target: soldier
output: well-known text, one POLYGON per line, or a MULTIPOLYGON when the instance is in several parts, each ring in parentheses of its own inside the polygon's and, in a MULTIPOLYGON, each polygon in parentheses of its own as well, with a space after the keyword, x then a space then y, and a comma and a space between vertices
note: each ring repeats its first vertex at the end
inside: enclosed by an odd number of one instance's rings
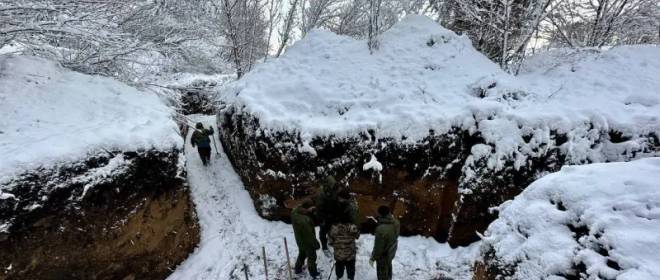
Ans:
POLYGON ((320 236, 321 246, 325 254, 329 256, 327 235, 329 232, 331 227, 336 221, 338 217, 337 209, 341 208, 337 197, 336 182, 335 178, 332 176, 327 176, 321 183, 321 192, 316 200, 317 215, 320 223, 320 228, 319 232, 320 236))
POLYGON ((358 227, 352 223, 352 219, 350 211, 347 212, 340 216, 339 223, 332 225, 329 235, 329 243, 334 249, 334 255, 337 279, 341 279, 344 274, 345 269, 349 280, 354 280, 355 275, 356 253, 356 240, 359 238, 360 234, 358 227))
POLYGON ((211 154, 211 141, 209 137, 213 137, 214 131, 212 127, 209 127, 209 129, 205 129, 202 123, 198 122, 196 125, 196 128, 191 137, 191 143, 193 147, 197 147, 201 160, 202 158, 203 165, 207 165, 210 160, 211 154))
POLYGON ((395 257, 398 245, 398 238, 400 231, 400 224, 398 220, 394 218, 389 207, 385 206, 381 206, 378 210, 379 215, 378 222, 379 223, 375 230, 375 237, 374 246, 369 264, 372 268, 374 260, 377 264, 377 280, 392 280, 392 261, 395 257))
POLYGON ((338 194, 339 210, 348 215, 352 224, 356 225, 359 230, 360 226, 360 222, 359 209, 357 203, 350 193, 347 189, 342 189, 338 194))
POLYGON ((316 252, 320 247, 316 237, 314 224, 311 216, 314 209, 312 202, 308 200, 305 200, 302 205, 293 209, 291 216, 295 239, 299 251, 295 266, 295 273, 298 274, 302 273, 303 265, 306 259, 309 273, 314 279, 318 278, 320 274, 317 269, 316 262, 317 257, 316 252))

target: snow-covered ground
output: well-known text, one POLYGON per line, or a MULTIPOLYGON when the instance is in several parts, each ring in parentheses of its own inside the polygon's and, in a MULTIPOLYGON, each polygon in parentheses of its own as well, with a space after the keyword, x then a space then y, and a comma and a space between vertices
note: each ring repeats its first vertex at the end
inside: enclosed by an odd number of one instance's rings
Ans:
POLYGON ((153 93, 146 93, 110 78, 87 75, 65 69, 53 62, 36 57, 7 55, 0 55, 0 141, 0 183, 15 174, 41 167, 49 168, 59 163, 84 159, 91 154, 106 150, 133 151, 155 149, 165 151, 180 147, 182 143, 177 126, 172 117, 175 112, 153 93))
POLYGON ((501 205, 499 218, 490 225, 485 235, 483 251, 494 250, 496 259, 493 263, 518 268, 512 279, 564 279, 557 276, 584 273, 579 279, 660 280, 660 167, 660 158, 649 158, 623 163, 605 163, 580 166, 566 166, 559 172, 545 176, 532 184, 516 198, 501 205), (577 271, 581 265, 582 271, 577 271))
MULTIPOLYGON (((286 262, 283 238, 287 238, 292 264, 295 260, 297 251, 291 226, 285 223, 268 221, 259 217, 254 207, 253 202, 223 151, 219 154, 213 153, 212 164, 207 167, 203 166, 195 149, 189 143, 185 145, 189 182, 201 228, 201 243, 194 253, 176 269, 169 279, 243 279, 243 264, 247 265, 252 279, 265 279, 261 254, 262 247, 266 248, 270 279, 287 279, 286 262)), ((431 279, 440 275, 461 279, 471 279, 470 267, 478 249, 478 243, 466 248, 452 249, 446 244, 441 244, 430 238, 416 237, 399 238, 399 249, 394 264, 395 279, 431 279)), ((369 254, 373 245, 373 236, 364 234, 358 241, 357 279, 376 279, 375 269, 368 267, 369 254)), ((319 251, 319 267, 326 278, 332 265, 332 260, 326 257, 319 251)), ((215 124, 215 116, 193 116, 193 121, 202 121, 207 127, 215 124)))

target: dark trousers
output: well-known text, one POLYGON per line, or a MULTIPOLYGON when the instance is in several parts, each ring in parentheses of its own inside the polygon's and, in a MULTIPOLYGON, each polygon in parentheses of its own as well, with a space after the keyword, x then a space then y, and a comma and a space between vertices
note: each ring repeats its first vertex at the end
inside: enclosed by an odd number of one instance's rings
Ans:
POLYGON ((316 261, 317 257, 316 254, 316 250, 301 250, 299 247, 299 252, 295 264, 295 269, 296 274, 302 273, 302 267, 307 259, 307 265, 310 275, 314 277, 319 275, 317 268, 316 261))
POLYGON ((345 269, 349 280, 354 280, 355 278, 355 269, 356 261, 357 260, 354 259, 345 261, 336 260, 335 268, 336 275, 338 279, 344 276, 344 272, 345 269))
POLYGON ((381 260, 376 260, 377 266, 377 279, 380 280, 391 280, 392 278, 392 260, 390 259, 385 259, 381 260))
POLYGON ((328 240, 327 235, 329 234, 332 224, 328 223, 322 223, 320 226, 319 235, 320 235, 319 239, 320 239, 322 249, 324 250, 328 250, 328 240))
POLYGON ((209 147, 199 147, 198 145, 198 152, 203 163, 203 165, 207 165, 210 160, 211 154, 211 148, 209 147))

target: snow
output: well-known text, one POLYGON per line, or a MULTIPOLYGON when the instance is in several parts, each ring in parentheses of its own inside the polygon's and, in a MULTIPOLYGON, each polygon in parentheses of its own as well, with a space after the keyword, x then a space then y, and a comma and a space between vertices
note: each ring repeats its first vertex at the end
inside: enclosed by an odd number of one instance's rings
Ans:
POLYGON ((91 154, 104 150, 117 151, 132 151, 153 149, 168 150, 181 147, 182 143, 176 123, 172 119, 174 111, 165 105, 155 94, 145 93, 109 78, 86 75, 67 70, 48 60, 27 56, 1 55, 0 60, 0 156, 0 182, 8 179, 15 174, 40 167, 51 167, 63 162, 80 160, 91 154))
POLYGON ((376 156, 372 154, 370 159, 369 162, 368 162, 363 165, 363 169, 364 171, 371 170, 378 172, 381 172, 383 169, 383 167, 381 163, 377 160, 376 156))
POLYGON ((580 166, 566 166, 556 173, 548 175, 536 181, 512 201, 507 202, 500 206, 499 218, 491 224, 486 232, 482 247, 484 253, 493 248, 497 259, 505 265, 518 265, 513 279, 551 279, 552 275, 569 274, 572 268, 582 262, 586 267, 587 276, 580 279, 599 279, 642 280, 660 279, 660 226, 660 158, 648 158, 625 163, 603 163, 580 166), (586 231, 582 237, 570 228, 586 227, 586 231), (616 262, 620 269, 608 263, 616 262))
POLYGON ((370 56, 366 41, 357 40, 322 30, 314 30, 293 46, 280 58, 258 66, 226 90, 225 96, 230 103, 248 105, 245 109, 259 118, 261 125, 276 129, 299 129, 311 137, 317 135, 347 135, 376 128, 380 136, 392 136, 423 137, 430 127, 442 132, 452 127, 452 119, 470 112, 467 107, 458 107, 453 104, 471 104, 474 98, 466 92, 466 86, 482 77, 505 76, 499 67, 472 48, 469 38, 458 36, 424 17, 409 17, 382 35, 380 49, 370 56), (426 45, 433 38, 436 43, 430 47, 426 45))
MULTIPOLYGON (((291 263, 295 262, 297 251, 291 226, 282 222, 267 221, 259 217, 253 205, 253 201, 222 150, 219 156, 213 153, 212 164, 207 167, 203 166, 194 148, 186 143, 185 147, 190 188, 201 230, 201 243, 188 259, 178 266, 169 279, 243 279, 242 265, 247 264, 251 279, 264 279, 263 262, 260 256, 262 247, 266 248, 270 279, 287 279, 286 262, 283 237, 288 240, 291 263)), ((399 241, 399 248, 394 263, 394 279, 430 279, 441 275, 458 279, 471 279, 470 267, 479 249, 478 244, 463 248, 452 249, 446 244, 441 244, 430 238, 420 237, 401 237, 399 241)), ((376 271, 367 265, 373 243, 373 235, 363 234, 358 241, 357 272, 356 279, 376 279, 376 271)), ((318 266, 326 278, 332 265, 331 260, 318 251, 318 266)), ((216 123, 213 116, 192 116, 193 121, 202 121, 207 127, 216 123)))
POLYGON ((380 48, 370 55, 366 42, 316 29, 293 46, 281 57, 259 65, 244 77, 224 88, 220 98, 238 111, 254 115, 264 130, 289 131, 299 132, 304 143, 318 136, 354 137, 372 130, 378 138, 388 137, 418 141, 429 134, 429 128, 442 135, 455 127, 479 134, 494 148, 488 159, 489 168, 500 169, 511 159, 517 168, 526 165, 529 158, 541 155, 556 144, 551 134, 567 134, 568 140, 560 148, 570 163, 617 161, 631 158, 631 153, 650 147, 646 137, 651 133, 660 134, 660 48, 652 45, 616 47, 606 51, 552 52, 532 58, 518 76, 509 75, 472 47, 470 40, 445 29, 425 16, 409 16, 380 36, 380 48), (632 138, 624 143, 607 143, 610 129, 632 138), (532 136, 528 143, 523 136, 532 136))
POLYGON ((10 193, 2 192, 4 191, 0 190, 0 200, 15 199, 15 195, 14 195, 10 193))
POLYGON ((80 195, 80 199, 83 199, 89 190, 98 185, 107 181, 117 175, 126 173, 130 167, 130 161, 126 160, 122 154, 118 154, 109 160, 108 164, 101 167, 91 169, 84 174, 73 179, 72 182, 77 183, 83 183, 84 185, 82 194, 80 195))

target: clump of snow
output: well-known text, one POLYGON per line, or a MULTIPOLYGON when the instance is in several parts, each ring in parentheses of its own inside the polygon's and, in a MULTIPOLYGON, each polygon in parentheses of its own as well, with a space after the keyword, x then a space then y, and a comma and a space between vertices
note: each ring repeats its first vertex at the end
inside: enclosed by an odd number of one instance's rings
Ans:
POLYGON ((91 169, 82 175, 76 177, 72 179, 72 183, 80 183, 84 184, 83 191, 81 195, 80 194, 80 199, 83 199, 89 190, 100 184, 108 181, 112 179, 125 173, 130 167, 130 160, 126 160, 122 154, 118 154, 109 160, 108 164, 100 167, 91 169))
POLYGON ((67 70, 50 61, 36 57, 4 55, 0 57, 0 150, 0 182, 14 174, 39 167, 48 167, 61 162, 80 160, 86 156, 103 150, 113 150, 130 151, 154 149, 165 150, 181 147, 182 141, 176 124, 172 118, 173 110, 168 107, 154 94, 145 93, 134 88, 109 78, 86 75, 67 70))
POLYGON ((241 79, 226 87, 221 98, 240 113, 244 112, 256 117, 264 130, 297 131, 305 142, 317 136, 348 137, 371 131, 379 138, 388 137, 418 141, 429 135, 430 128, 439 134, 458 128, 478 135, 493 148, 487 161, 489 169, 499 169, 513 161, 516 168, 527 165, 530 159, 544 155, 550 149, 560 149, 569 163, 580 163, 627 160, 636 156, 638 152, 649 153, 653 146, 647 139, 660 134, 660 49, 656 46, 624 46, 605 51, 557 52, 537 55, 516 77, 505 73, 494 63, 473 48, 468 38, 456 34, 424 16, 409 16, 380 36, 380 48, 371 54, 366 42, 320 30, 313 31, 289 49, 282 57, 260 65, 241 79), (616 144, 607 136, 610 131, 622 134, 627 140, 616 144), (567 138, 565 143, 560 143, 554 138, 557 134, 567 138))
POLYGON ((516 267, 512 279, 550 279, 554 276, 574 275, 584 279, 603 279, 642 280, 660 279, 660 189, 660 158, 648 158, 625 163, 594 164, 581 166, 566 166, 559 172, 545 176, 532 184, 512 201, 507 202, 501 206, 499 218, 488 227, 482 247, 483 253, 494 252, 495 261, 501 265, 516 267))
POLYGON ((381 172, 383 168, 382 164, 379 162, 374 154, 371 154, 371 157, 369 161, 363 165, 363 171, 371 170, 376 172, 378 175, 378 180, 381 184, 382 182, 382 176, 381 172))
POLYGON ((378 172, 381 172, 383 169, 383 167, 381 163, 377 160, 376 156, 372 154, 370 160, 362 166, 364 171, 371 170, 378 172))
POLYGON ((15 195, 14 195, 10 193, 4 192, 1 190, 0 191, 0 200, 15 199, 15 195))

